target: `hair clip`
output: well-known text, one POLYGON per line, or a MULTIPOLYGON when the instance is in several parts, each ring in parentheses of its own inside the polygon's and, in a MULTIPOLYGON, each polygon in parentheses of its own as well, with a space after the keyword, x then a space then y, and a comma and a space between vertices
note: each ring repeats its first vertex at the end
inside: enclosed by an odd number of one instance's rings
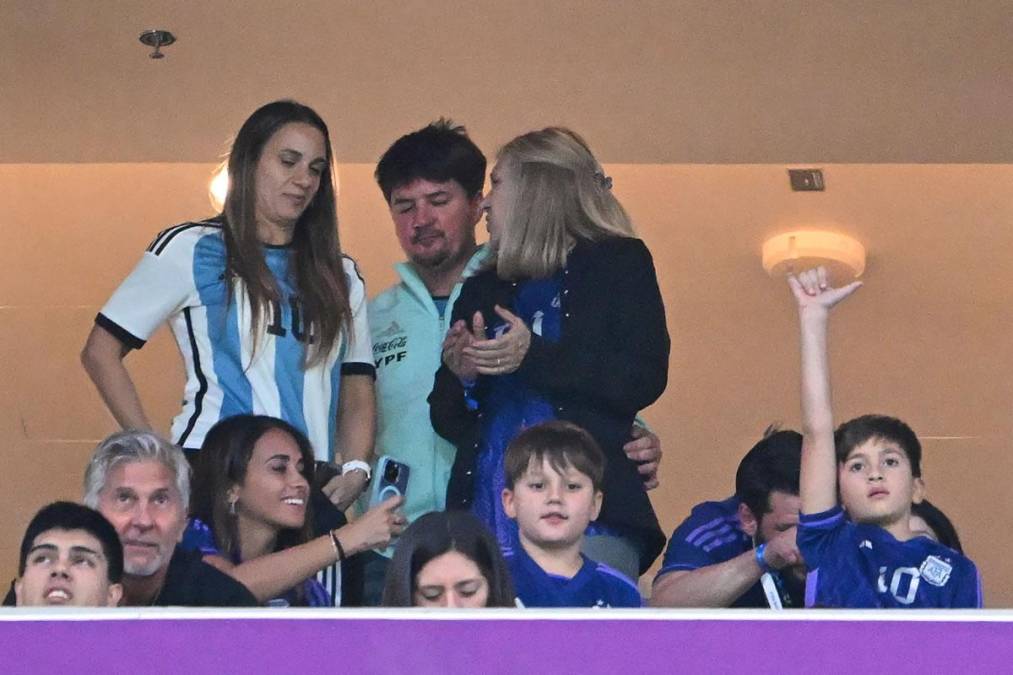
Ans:
POLYGON ((605 175, 602 171, 598 171, 593 174, 597 182, 603 189, 608 190, 612 190, 613 182, 612 177, 605 175))

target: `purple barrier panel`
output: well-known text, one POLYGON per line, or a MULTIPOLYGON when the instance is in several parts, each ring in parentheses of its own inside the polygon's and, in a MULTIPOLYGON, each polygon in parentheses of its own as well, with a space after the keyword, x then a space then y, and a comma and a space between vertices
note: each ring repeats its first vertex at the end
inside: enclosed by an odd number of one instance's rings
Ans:
POLYGON ((862 673, 1008 672, 1013 666, 1013 624, 1008 620, 866 620, 808 620, 744 620, 673 618, 565 618, 433 618, 429 613, 400 618, 350 618, 338 611, 281 618, 219 618, 163 619, 149 615, 139 619, 65 620, 0 621, 1 672, 212 673, 285 671, 379 673, 620 673, 781 673, 785 672, 862 673))

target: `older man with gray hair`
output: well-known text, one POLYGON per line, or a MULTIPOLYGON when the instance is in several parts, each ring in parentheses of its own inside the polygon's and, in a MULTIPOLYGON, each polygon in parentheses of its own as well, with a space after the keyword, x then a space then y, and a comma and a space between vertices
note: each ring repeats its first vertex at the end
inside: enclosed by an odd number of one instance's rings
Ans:
POLYGON ((182 451, 165 439, 150 431, 124 431, 112 435, 99 444, 87 466, 84 479, 84 503, 102 513, 115 527, 124 549, 123 605, 190 606, 253 606, 257 604, 251 593, 239 582, 202 561, 199 551, 186 551, 178 545, 185 529, 190 492, 190 467, 182 451))

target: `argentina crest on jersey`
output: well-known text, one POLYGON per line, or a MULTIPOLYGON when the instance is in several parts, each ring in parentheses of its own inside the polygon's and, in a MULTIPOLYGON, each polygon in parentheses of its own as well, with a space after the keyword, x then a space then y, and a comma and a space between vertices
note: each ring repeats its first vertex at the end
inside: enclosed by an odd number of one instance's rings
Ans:
POLYGON ((928 556, 923 562, 919 569, 920 575, 925 581, 935 586, 940 587, 946 584, 950 577, 952 570, 952 565, 941 559, 935 556, 928 556))

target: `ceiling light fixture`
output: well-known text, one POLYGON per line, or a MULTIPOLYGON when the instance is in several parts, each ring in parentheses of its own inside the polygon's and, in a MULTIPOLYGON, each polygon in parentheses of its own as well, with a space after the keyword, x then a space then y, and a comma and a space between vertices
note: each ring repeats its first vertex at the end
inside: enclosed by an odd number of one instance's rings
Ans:
POLYGON ((773 277, 782 277, 789 273, 795 273, 821 265, 828 269, 832 282, 836 285, 848 282, 862 275, 866 265, 866 251, 864 246, 855 239, 847 235, 832 232, 812 230, 801 230, 784 233, 771 238, 764 242, 762 249, 762 263, 765 270, 773 277))
POLYGON ((139 42, 154 49, 149 55, 150 59, 162 59, 165 55, 160 50, 161 47, 172 45, 176 41, 176 37, 170 32, 166 30, 154 29, 142 32, 139 37, 139 42))

